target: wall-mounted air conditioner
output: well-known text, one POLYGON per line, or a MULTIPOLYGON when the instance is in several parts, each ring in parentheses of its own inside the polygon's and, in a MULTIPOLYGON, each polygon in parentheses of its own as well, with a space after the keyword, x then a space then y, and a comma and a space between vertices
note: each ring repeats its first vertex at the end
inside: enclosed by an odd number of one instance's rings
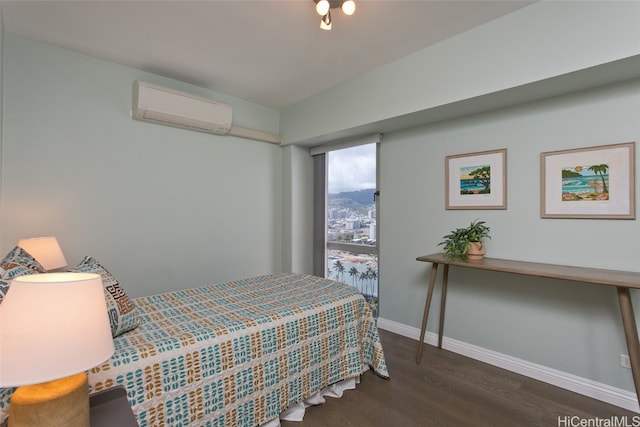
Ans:
POLYGON ((232 109, 229 105, 166 88, 138 80, 134 83, 132 115, 134 119, 210 133, 223 135, 228 133, 232 125, 232 109))

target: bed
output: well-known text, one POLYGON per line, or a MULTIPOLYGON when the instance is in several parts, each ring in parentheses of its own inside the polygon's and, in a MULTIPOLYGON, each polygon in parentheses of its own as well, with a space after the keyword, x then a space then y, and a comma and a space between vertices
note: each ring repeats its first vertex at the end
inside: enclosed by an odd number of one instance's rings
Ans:
MULTIPOLYGON (((355 379, 370 367, 379 376, 387 378, 388 374, 383 351, 374 319, 364 298, 355 288, 327 279, 297 273, 279 273, 134 299, 136 326, 114 338, 115 352, 111 358, 88 373, 91 393, 121 385, 126 387, 128 400, 141 427, 166 426, 257 426, 278 420, 283 411, 344 380, 355 379)), ((0 389, 0 410, 6 415, 9 391, 0 389)))

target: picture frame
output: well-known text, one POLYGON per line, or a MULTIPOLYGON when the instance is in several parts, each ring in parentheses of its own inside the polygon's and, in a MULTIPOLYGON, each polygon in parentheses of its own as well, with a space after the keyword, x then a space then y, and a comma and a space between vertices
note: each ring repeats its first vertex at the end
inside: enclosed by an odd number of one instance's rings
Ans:
POLYGON ((506 156, 507 149, 494 150, 445 156, 445 206, 447 210, 464 209, 506 209, 507 203, 506 156))
POLYGON ((554 151, 541 153, 541 218, 582 218, 605 219, 635 219, 635 142, 624 143, 554 151))

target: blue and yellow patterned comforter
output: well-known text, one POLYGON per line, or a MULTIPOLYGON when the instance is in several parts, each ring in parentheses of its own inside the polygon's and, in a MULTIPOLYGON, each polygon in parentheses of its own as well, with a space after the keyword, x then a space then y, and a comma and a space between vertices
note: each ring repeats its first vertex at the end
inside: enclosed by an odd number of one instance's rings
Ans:
POLYGON ((137 328, 115 339, 116 353, 106 362, 88 373, 92 392, 124 384, 134 412, 141 426, 256 426, 275 418, 288 407, 341 380, 359 376, 368 364, 379 376, 388 377, 385 360, 377 329, 369 307, 362 296, 354 288, 329 280, 307 275, 282 273, 134 299, 142 323, 137 328))

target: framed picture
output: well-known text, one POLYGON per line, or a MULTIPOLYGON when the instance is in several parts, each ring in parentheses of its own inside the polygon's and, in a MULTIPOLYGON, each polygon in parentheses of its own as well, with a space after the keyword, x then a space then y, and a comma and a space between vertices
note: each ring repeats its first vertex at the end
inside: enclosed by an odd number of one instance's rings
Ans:
POLYGON ((586 218, 635 219, 635 142, 541 153, 541 218, 586 218))
POLYGON ((506 209, 506 148, 496 150, 448 156, 445 157, 445 181, 446 209, 506 209))

